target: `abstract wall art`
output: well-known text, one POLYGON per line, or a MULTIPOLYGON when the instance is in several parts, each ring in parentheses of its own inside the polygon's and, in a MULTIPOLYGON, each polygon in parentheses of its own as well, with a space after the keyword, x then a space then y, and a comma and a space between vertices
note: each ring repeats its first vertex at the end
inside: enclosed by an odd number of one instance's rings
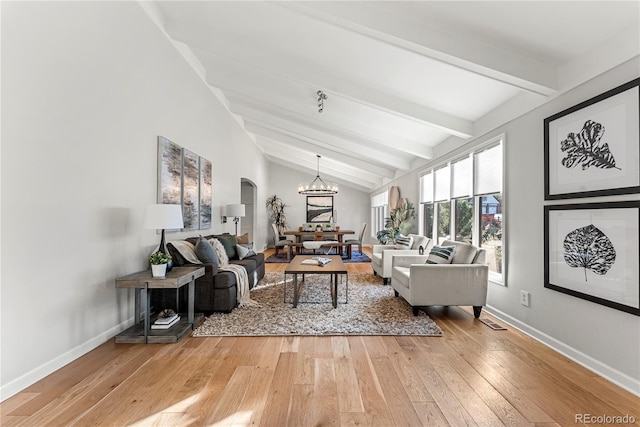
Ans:
POLYGON ((184 224, 184 230, 207 229, 211 228, 212 197, 212 162, 159 135, 158 140, 158 191, 157 202, 163 204, 178 204, 182 205, 184 224))
POLYGON ((333 212, 333 196, 307 196, 306 203, 306 222, 330 222, 333 212))

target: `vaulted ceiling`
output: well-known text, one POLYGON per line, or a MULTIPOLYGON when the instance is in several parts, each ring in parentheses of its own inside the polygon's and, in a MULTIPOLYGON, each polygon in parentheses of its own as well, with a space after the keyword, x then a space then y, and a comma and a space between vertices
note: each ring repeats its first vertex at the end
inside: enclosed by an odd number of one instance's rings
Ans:
POLYGON ((551 2, 421 1, 256 2, 248 1, 160 1, 143 6, 200 73, 271 161, 315 175, 317 154, 321 155, 321 177, 368 192, 403 173, 548 101, 552 98, 621 63, 640 55, 639 3, 635 1, 555 1, 551 2), (318 111, 318 90, 326 93, 323 112, 318 111))

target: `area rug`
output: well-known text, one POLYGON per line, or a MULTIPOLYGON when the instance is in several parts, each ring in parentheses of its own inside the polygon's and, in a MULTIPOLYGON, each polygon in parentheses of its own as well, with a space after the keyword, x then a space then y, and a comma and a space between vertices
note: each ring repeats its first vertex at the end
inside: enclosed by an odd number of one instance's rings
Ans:
MULTIPOLYGON (((352 263, 371 262, 371 259, 365 253, 355 250, 352 253, 352 257, 348 259, 346 258, 342 258, 343 263, 352 263)), ((274 254, 265 259, 265 263, 288 263, 291 261, 287 258, 287 254, 286 250, 282 250, 276 255, 274 254)), ((337 255, 336 251, 331 251, 328 255, 337 255)), ((319 252, 318 255, 322 255, 319 252)))
POLYGON ((349 273, 348 302, 344 278, 339 284, 338 297, 338 307, 334 310, 331 300, 328 275, 306 275, 304 285, 297 308, 293 308, 291 301, 293 289, 290 274, 284 283, 284 273, 266 273, 264 278, 251 291, 251 298, 260 305, 237 308, 230 313, 215 313, 210 316, 192 334, 197 337, 221 336, 344 335, 399 335, 442 336, 443 332, 424 312, 420 311, 418 316, 413 316, 410 305, 403 299, 395 296, 392 287, 383 285, 381 279, 370 273, 349 273), (286 302, 284 296, 284 288, 286 284, 287 289, 286 302))

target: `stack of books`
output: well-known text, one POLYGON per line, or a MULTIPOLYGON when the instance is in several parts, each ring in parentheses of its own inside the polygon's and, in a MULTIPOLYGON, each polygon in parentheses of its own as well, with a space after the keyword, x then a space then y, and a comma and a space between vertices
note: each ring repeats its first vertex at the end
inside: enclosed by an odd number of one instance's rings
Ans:
POLYGON ((323 266, 331 262, 331 258, 318 257, 314 257, 312 258, 303 260, 300 264, 309 265, 314 265, 323 266))
POLYGON ((167 329, 169 328, 180 320, 180 316, 177 314, 176 314, 166 317, 161 317, 157 318, 155 322, 151 325, 151 329, 167 329))

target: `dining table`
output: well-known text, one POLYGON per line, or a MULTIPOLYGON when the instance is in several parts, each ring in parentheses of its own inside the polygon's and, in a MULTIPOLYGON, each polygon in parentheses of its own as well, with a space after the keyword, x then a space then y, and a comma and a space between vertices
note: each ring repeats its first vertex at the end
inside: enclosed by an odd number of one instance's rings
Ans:
MULTIPOLYGON (((314 230, 304 231, 299 229, 297 230, 285 230, 283 234, 286 235, 292 235, 296 237, 296 241, 298 249, 302 243, 305 236, 313 236, 315 241, 323 241, 325 237, 330 236, 336 236, 339 243, 343 243, 343 239, 345 235, 357 234, 352 230, 346 230, 342 229, 336 230, 324 230, 320 231, 314 230)), ((338 245, 338 254, 341 255, 343 254, 343 245, 338 245)))

